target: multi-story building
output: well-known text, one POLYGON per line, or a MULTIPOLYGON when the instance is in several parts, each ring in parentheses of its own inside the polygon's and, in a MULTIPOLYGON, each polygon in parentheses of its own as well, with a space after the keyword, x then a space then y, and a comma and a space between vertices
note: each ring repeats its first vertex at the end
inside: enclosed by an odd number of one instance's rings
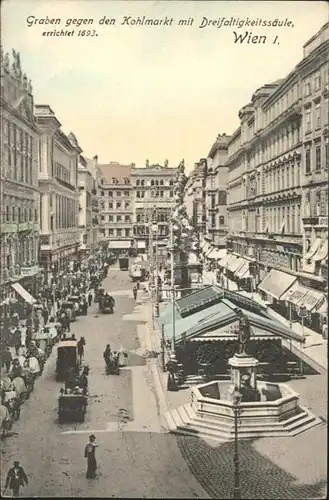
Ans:
POLYGON ((219 134, 216 139, 208 155, 207 163, 208 165, 206 183, 206 235, 216 247, 226 247, 227 221, 227 191, 228 171, 227 160, 229 136, 219 134))
POLYGON ((304 273, 304 281, 307 280, 309 285, 318 288, 320 283, 328 277, 328 175, 329 151, 329 22, 323 28, 304 45, 304 57, 298 66, 298 70, 301 77, 303 116, 303 130, 302 134, 303 150, 303 164, 301 180, 302 192, 302 201, 303 253, 302 269, 304 273))
POLYGON ((189 175, 184 190, 184 200, 189 218, 191 219, 192 223, 201 239, 206 236, 206 212, 207 214, 206 205, 206 187, 208 171, 207 160, 205 159, 200 159, 200 161, 195 163, 193 169, 189 175))
POLYGON ((113 250, 118 251, 127 250, 132 246, 133 236, 133 195, 131 177, 131 165, 122 165, 116 162, 111 162, 107 164, 98 164, 99 173, 98 186, 98 195, 100 207, 100 217, 99 236, 101 242, 108 242, 108 247, 113 250))
POLYGON ((82 151, 73 132, 66 136, 61 129, 61 125, 49 105, 35 105, 35 114, 40 134, 40 159, 39 178, 40 200, 40 261, 46 270, 53 273, 72 269, 79 256, 80 237, 78 216, 79 212, 78 165, 79 157, 82 151))
POLYGON ((93 186, 91 190, 91 247, 92 252, 97 249, 99 244, 98 237, 99 239, 99 231, 100 219, 99 208, 98 187, 100 172, 98 166, 98 156, 96 155, 91 159, 84 157, 87 164, 87 168, 91 175, 93 180, 93 186))
POLYGON ((135 246, 142 250, 148 246, 149 232, 149 224, 153 222, 157 222, 157 239, 159 247, 166 244, 169 234, 169 224, 170 216, 174 203, 174 186, 177 173, 177 168, 172 168, 168 166, 168 161, 166 160, 163 167, 158 164, 150 165, 147 159, 145 167, 132 167, 131 173, 134 192, 134 232, 135 246))
POLYGON ((80 262, 91 254, 97 247, 97 235, 99 228, 98 219, 99 215, 98 211, 97 182, 95 175, 97 175, 96 160, 97 156, 92 159, 88 159, 80 155, 79 159, 78 174, 79 198, 79 219, 80 241, 80 247, 79 252, 80 258, 80 262))
MULTIPOLYGON (((327 92, 324 85, 328 56, 328 41, 323 40, 328 32, 326 27, 318 33, 316 42, 309 41, 304 48, 304 58, 290 73, 286 78, 264 86, 255 92, 250 103, 239 110, 240 126, 228 141, 228 199, 229 225, 228 248, 243 259, 233 258, 223 264, 232 275, 240 278, 240 266, 246 258, 255 263, 248 268, 252 274, 244 273, 256 285, 263 281, 258 288, 273 299, 291 303, 298 307, 302 304, 301 297, 310 297, 309 301, 305 300, 305 306, 309 312, 324 300, 324 295, 302 285, 309 285, 324 289, 324 278, 309 274, 307 280, 306 271, 311 259, 323 260, 327 259, 326 229, 317 227, 309 239, 309 253, 305 253, 302 219, 305 210, 323 210, 328 188, 325 184, 325 152, 327 92), (299 298, 293 301, 294 291, 286 298, 285 293, 293 284, 297 287, 295 296, 299 298), (314 127, 308 125, 312 115, 315 120, 314 127), (313 194, 313 188, 322 194, 313 194), (317 208, 317 200, 323 204, 317 208), (314 88, 309 95, 311 83, 314 88)), ((304 226, 317 226, 324 220, 304 218, 304 226)))
MULTIPOLYGON (((0 242, 1 262, 0 269, 1 293, 2 299, 11 295, 11 288, 16 289, 18 294, 24 293, 25 287, 34 294, 37 281, 35 278, 39 271, 38 260, 39 238, 38 234, 39 212, 38 173, 38 146, 39 134, 33 113, 33 99, 31 83, 22 71, 19 53, 13 51, 12 64, 7 53, 4 57, 1 49, 1 184, 0 188, 1 206, 1 231, 0 242)), ((22 298, 28 299, 28 295, 22 298)))

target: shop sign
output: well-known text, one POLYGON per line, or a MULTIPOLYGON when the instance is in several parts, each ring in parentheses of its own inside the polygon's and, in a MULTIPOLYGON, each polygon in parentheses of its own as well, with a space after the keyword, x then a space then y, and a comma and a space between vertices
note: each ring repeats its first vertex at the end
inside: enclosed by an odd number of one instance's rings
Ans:
POLYGON ((38 274, 39 270, 39 267, 37 266, 30 266, 28 267, 21 267, 20 271, 20 275, 24 277, 34 276, 34 275, 38 274))

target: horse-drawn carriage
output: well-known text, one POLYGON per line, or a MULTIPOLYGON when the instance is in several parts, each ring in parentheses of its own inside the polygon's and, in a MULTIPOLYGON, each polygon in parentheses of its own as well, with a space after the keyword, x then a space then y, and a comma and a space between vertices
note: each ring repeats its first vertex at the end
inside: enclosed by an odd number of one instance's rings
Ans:
POLYGON ((58 417, 59 423, 63 423, 67 420, 72 420, 82 422, 84 422, 87 405, 87 396, 83 394, 76 393, 72 393, 66 394, 62 392, 58 399, 58 417))
POLYGON ((105 293, 100 296, 99 301, 99 311, 105 314, 113 314, 115 302, 112 296, 109 295, 105 293))
POLYGON ((76 320, 76 313, 75 309, 74 302, 66 300, 67 301, 62 301, 61 305, 61 309, 60 312, 62 312, 68 315, 70 322, 72 322, 76 320))
POLYGON ((56 380, 67 381, 69 376, 72 372, 79 375, 79 367, 80 365, 78 353, 78 342, 75 340, 63 340, 58 344, 57 349, 56 375, 56 380))

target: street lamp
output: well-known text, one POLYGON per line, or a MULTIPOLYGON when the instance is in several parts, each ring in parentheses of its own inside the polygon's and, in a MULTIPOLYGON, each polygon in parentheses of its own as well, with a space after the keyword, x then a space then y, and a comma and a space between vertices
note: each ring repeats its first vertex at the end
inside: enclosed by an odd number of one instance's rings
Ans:
POLYGON ((239 391, 236 386, 232 396, 233 407, 234 415, 234 458, 233 456, 234 464, 234 484, 233 499, 240 499, 241 497, 240 481, 239 462, 238 434, 238 419, 240 411, 239 405, 241 401, 242 395, 239 391))
POLYGON ((297 314, 301 320, 302 334, 302 343, 301 352, 300 365, 301 375, 305 374, 304 373, 304 350, 305 336, 304 323, 304 319, 307 315, 308 313, 306 307, 303 305, 301 305, 298 310, 297 314))

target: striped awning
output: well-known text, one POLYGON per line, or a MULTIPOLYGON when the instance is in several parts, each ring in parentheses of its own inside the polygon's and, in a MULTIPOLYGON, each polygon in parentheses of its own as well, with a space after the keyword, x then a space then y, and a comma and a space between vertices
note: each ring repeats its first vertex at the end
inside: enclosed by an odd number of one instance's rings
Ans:
POLYGON ((244 278, 249 277, 244 275, 249 274, 250 277, 249 268, 249 262, 243 259, 243 263, 242 264, 237 270, 234 275, 238 278, 244 278))
POLYGON ((224 256, 219 262, 219 266, 225 268, 230 260, 232 256, 232 254, 228 254, 224 256))
POLYGON ((281 296, 297 281, 296 277, 287 273, 273 269, 270 272, 259 285, 258 288, 265 293, 278 300, 281 300, 281 296))
POLYGON ((292 304, 298 306, 296 305, 301 305, 302 300, 306 295, 308 293, 309 289, 300 284, 299 283, 297 287, 294 291, 286 300, 292 304))
POLYGON ((219 249, 213 248, 211 252, 207 255, 207 258, 214 260, 218 260, 224 258, 222 257, 226 256, 226 249, 219 249))
POLYGON ((227 264, 227 266, 228 270, 234 273, 243 263, 242 259, 234 255, 233 254, 230 260, 227 264))
POLYGON ((314 261, 321 261, 326 259, 328 255, 328 240, 326 239, 324 243, 320 246, 318 250, 315 254, 312 259, 314 261))
POLYGON ((309 289, 307 293, 303 298, 301 303, 298 305, 304 305, 309 312, 314 311, 312 310, 316 309, 321 306, 321 304, 325 301, 325 297, 323 293, 319 291, 311 289, 309 289))
POLYGON ((319 238, 317 238, 311 246, 309 250, 307 252, 303 257, 303 259, 307 260, 312 258, 315 254, 319 248, 321 244, 321 239, 319 238))

